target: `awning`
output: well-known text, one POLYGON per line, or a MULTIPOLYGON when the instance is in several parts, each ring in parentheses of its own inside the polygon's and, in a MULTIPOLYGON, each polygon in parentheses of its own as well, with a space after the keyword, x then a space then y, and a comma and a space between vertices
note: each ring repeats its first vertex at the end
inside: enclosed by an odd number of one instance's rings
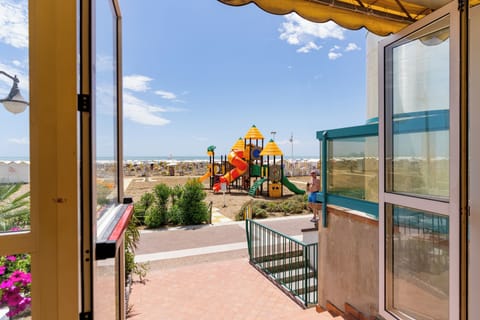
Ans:
MULTIPOLYGON (((345 28, 355 30, 365 27, 369 31, 378 35, 385 36, 391 33, 395 33, 412 23, 424 17, 439 8, 453 0, 335 0, 219 0, 220 2, 234 6, 242 6, 250 3, 254 3, 263 10, 273 14, 283 15, 295 12, 306 19, 315 22, 326 22, 330 20, 345 28)), ((480 3, 480 0, 470 0, 471 5, 480 3)))

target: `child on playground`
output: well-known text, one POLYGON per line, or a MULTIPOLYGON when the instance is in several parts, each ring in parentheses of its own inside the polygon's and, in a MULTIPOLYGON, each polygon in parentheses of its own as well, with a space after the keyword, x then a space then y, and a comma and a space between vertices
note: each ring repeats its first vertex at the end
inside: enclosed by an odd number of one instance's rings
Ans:
POLYGON ((312 210, 313 214, 313 218, 309 221, 313 222, 317 222, 318 220, 318 211, 317 206, 311 205, 316 202, 316 198, 317 194, 320 190, 320 181, 317 177, 317 173, 316 169, 314 169, 310 171, 311 178, 310 182, 307 183, 307 191, 309 192, 308 199, 308 205, 312 210))

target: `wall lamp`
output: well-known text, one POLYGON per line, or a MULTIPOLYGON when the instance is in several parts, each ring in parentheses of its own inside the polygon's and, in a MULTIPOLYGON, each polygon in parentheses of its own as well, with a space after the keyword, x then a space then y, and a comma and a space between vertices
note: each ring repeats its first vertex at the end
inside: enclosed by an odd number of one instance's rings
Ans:
POLYGON ((6 98, 0 100, 0 101, 8 111, 15 114, 23 112, 29 104, 23 97, 20 92, 18 85, 19 81, 16 75, 12 76, 3 71, 0 70, 0 74, 1 74, 9 78, 13 81, 13 84, 9 94, 6 98))

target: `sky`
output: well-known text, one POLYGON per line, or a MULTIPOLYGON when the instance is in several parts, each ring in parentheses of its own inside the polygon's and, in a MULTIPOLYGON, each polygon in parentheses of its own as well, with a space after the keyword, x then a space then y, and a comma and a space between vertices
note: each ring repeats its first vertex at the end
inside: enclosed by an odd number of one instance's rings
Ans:
MULTIPOLYGON (((216 145, 216 154, 227 154, 234 143, 254 125, 263 133, 267 141, 272 137, 287 157, 319 156, 319 143, 315 136, 317 131, 364 124, 366 120, 365 30, 353 31, 346 30, 331 22, 320 24, 311 23, 294 14, 282 16, 268 14, 252 4, 240 7, 227 6, 215 0, 120 0, 123 35, 124 156, 128 158, 145 157, 206 156, 207 147, 216 145)), ((16 75, 21 79, 20 86, 23 95, 28 99, 28 34, 26 10, 21 10, 25 0, 1 0, 0 5, 0 69, 16 75)), ((28 157, 28 113, 13 115, 1 108, 0 113, 0 157, 28 157)), ((6 96, 11 86, 10 80, 0 76, 0 97, 6 96)), ((108 19, 98 20, 99 28, 108 28, 108 19)), ((97 55, 97 66, 101 65, 102 57, 97 55)), ((96 101, 104 101, 99 95, 96 101)), ((101 146, 102 139, 96 141, 101 146)))

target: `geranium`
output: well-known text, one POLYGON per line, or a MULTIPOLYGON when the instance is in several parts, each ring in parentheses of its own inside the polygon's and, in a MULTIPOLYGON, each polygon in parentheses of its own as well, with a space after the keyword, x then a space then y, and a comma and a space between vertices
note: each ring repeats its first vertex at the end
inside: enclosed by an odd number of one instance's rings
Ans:
POLYGON ((31 286, 30 261, 30 256, 25 254, 18 254, 20 255, 2 256, 0 258, 0 306, 6 306, 10 309, 7 314, 8 317, 13 317, 23 312, 29 308, 31 304, 31 298, 30 294, 31 286))

